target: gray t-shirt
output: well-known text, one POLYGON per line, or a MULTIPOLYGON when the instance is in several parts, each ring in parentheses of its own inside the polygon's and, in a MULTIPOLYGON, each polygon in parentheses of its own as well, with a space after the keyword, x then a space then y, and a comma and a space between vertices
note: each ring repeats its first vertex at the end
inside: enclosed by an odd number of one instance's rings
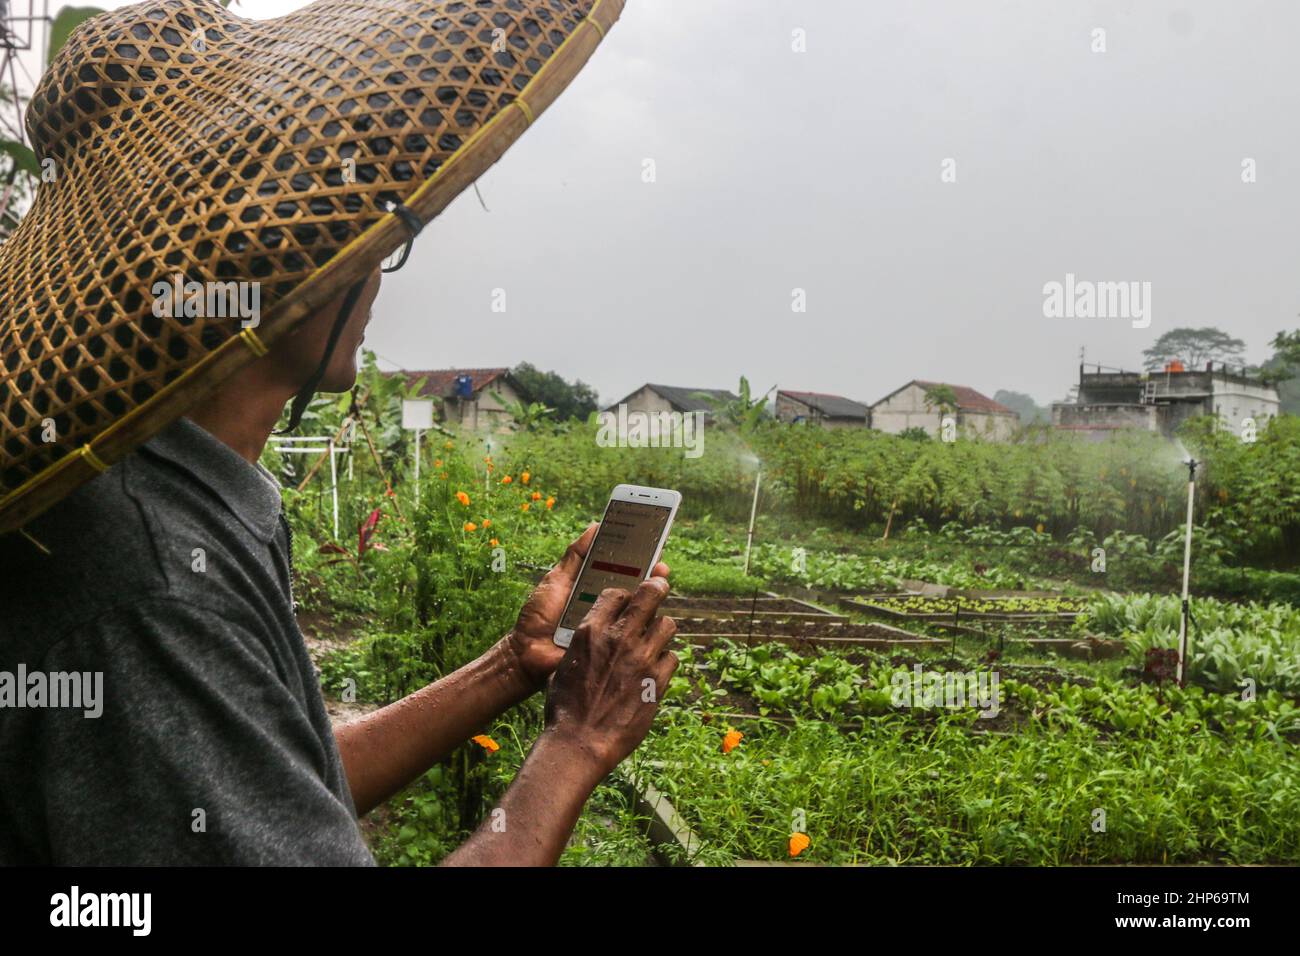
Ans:
POLYGON ((288 530, 275 480, 196 425, 184 418, 26 527, 52 554, 48 557, 17 533, 0 538, 0 862, 8 864, 374 864, 356 823, 355 811, 317 679, 294 615, 288 530), (80 706, 48 706, 73 701, 74 674, 82 674, 80 706), (94 697, 95 673, 102 673, 102 694, 94 697))

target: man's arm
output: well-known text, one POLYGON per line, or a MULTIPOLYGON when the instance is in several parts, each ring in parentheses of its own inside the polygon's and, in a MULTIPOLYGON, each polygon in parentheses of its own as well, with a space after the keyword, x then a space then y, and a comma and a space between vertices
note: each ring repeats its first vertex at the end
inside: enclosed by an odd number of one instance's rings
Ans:
POLYGON ((384 708, 337 728, 335 735, 357 813, 363 815, 403 788, 513 705, 534 692, 509 651, 509 638, 505 638, 482 656, 448 676, 384 708))
POLYGON ((655 577, 641 584, 635 594, 616 589, 606 589, 576 631, 568 653, 555 675, 547 699, 546 727, 503 798, 466 843, 443 861, 443 865, 503 865, 552 866, 558 859, 587 798, 599 782, 644 739, 678 661, 666 648, 677 630, 671 619, 654 617, 669 588, 665 580, 655 577))
MULTIPOLYGON (((386 707, 337 729, 335 734, 357 813, 363 815, 409 784, 501 714, 539 690, 566 652, 553 643, 553 635, 598 525, 592 524, 567 550, 560 562, 544 577, 525 604, 514 629, 484 655, 454 673, 386 707)), ((670 571, 662 562, 653 570, 655 575, 665 579, 670 571)))

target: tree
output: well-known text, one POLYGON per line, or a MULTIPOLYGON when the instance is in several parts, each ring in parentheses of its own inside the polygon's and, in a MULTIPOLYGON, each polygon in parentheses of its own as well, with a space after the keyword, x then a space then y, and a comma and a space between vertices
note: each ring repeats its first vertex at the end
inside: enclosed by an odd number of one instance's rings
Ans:
POLYGON ((518 429, 524 431, 536 431, 554 413, 554 409, 547 407, 539 402, 532 402, 526 403, 508 400, 499 391, 492 391, 492 395, 503 407, 518 429))
POLYGON ((1241 362, 1246 343, 1214 327, 1196 328, 1175 328, 1161 335, 1152 346, 1144 351, 1145 367, 1149 370, 1161 370, 1169 361, 1181 361, 1189 370, 1203 367, 1207 361, 1224 362, 1241 362))
POLYGON ((1271 342, 1277 357, 1288 366, 1300 366, 1300 329, 1289 333, 1279 332, 1271 342))
POLYGON ((928 410, 938 409, 941 416, 950 415, 958 409, 958 401, 954 389, 948 384, 935 384, 925 389, 923 401, 928 410))
POLYGON ((543 372, 525 361, 514 368, 511 374, 517 384, 523 403, 538 404, 552 411, 556 420, 578 419, 583 420, 598 409, 597 395, 594 389, 579 380, 569 383, 553 371, 543 372))
POLYGON ((1006 390, 999 390, 993 396, 994 400, 1016 412, 1022 425, 1043 424, 1049 424, 1051 420, 1050 412, 1045 408, 1037 404, 1032 397, 1024 393, 1006 390))
POLYGON ((1289 414, 1300 414, 1300 379, 1296 379, 1296 373, 1300 368, 1300 329, 1289 333, 1279 332, 1271 342, 1275 355, 1261 367, 1261 380, 1276 387, 1278 391, 1282 412, 1289 414))

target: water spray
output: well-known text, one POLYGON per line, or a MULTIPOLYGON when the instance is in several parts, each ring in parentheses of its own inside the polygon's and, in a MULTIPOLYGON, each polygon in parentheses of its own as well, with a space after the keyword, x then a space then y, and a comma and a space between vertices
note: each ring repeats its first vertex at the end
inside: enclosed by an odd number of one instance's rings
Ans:
POLYGON ((1184 462, 1188 468, 1188 491, 1181 604, 1181 610, 1177 672, 1177 678, 1180 688, 1186 685, 1188 655, 1189 627, 1191 622, 1189 590, 1195 484, 1195 479, 1198 462, 1189 455, 1184 462))

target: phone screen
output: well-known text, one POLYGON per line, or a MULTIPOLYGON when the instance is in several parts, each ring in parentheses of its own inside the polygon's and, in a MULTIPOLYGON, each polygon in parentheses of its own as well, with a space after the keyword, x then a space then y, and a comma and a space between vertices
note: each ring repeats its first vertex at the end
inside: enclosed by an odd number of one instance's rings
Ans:
POLYGON ((575 629, 593 605, 602 590, 608 587, 617 587, 632 591, 647 577, 666 524, 672 512, 669 507, 629 501, 611 500, 591 547, 586 563, 560 623, 562 628, 575 629))

